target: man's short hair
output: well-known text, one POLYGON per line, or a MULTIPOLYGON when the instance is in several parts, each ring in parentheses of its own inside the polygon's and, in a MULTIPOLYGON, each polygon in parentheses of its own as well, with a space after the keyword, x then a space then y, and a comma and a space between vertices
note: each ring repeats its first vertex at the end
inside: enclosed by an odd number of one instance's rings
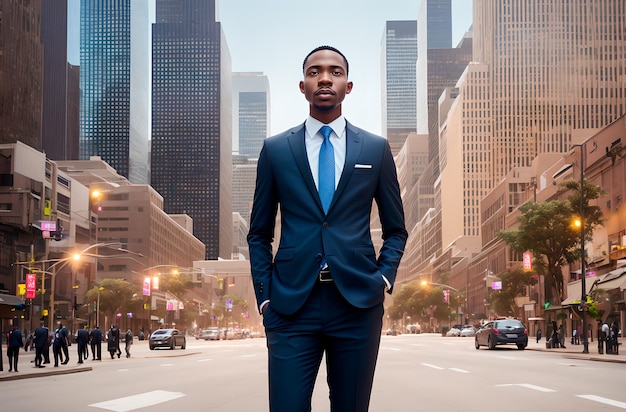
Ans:
POLYGON ((317 47, 310 52, 308 53, 303 62, 303 72, 304 72, 308 58, 313 54, 319 51, 324 50, 329 50, 334 52, 340 55, 343 59, 345 63, 346 67, 346 75, 348 74, 349 70, 349 65, 347 59, 343 53, 334 47, 327 45, 323 45, 317 47))

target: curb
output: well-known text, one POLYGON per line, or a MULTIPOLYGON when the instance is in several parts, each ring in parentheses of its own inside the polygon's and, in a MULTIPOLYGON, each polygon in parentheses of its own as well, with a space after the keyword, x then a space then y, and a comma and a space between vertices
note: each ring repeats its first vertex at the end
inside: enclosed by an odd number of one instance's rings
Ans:
POLYGON ((93 367, 78 367, 70 369, 54 369, 45 371, 29 373, 20 374, 19 372, 15 374, 0 377, 0 381, 18 380, 25 379, 57 375, 62 375, 83 372, 91 371, 93 367))

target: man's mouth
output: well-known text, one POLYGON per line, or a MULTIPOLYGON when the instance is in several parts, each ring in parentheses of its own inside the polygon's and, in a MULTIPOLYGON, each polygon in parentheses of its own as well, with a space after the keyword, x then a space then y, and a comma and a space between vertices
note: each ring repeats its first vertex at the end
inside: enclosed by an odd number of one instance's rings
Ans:
POLYGON ((334 91, 332 89, 328 89, 327 88, 323 89, 319 89, 316 93, 316 95, 334 95, 334 91))

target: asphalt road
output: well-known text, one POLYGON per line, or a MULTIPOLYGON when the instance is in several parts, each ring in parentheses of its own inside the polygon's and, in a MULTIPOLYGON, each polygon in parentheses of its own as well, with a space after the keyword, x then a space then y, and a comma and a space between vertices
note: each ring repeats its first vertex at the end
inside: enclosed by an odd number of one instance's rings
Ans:
MULTIPOLYGON (((625 364, 571 359, 556 351, 541 352, 528 350, 522 351, 513 346, 476 350, 472 338, 444 338, 438 335, 383 336, 370 410, 374 412, 415 411, 533 411, 558 410, 570 412, 626 409, 626 393, 623 389, 626 373, 625 364)), ((234 412, 267 411, 266 349, 264 339, 207 342, 188 339, 186 350, 148 350, 146 342, 134 342, 131 358, 87 362, 93 369, 85 372, 0 382, 2 410, 47 410, 60 408, 65 411, 223 411, 234 412)), ((313 411, 329 411, 325 371, 322 365, 313 398, 313 411)), ((24 356, 20 363, 22 369, 31 367, 24 356)), ((71 363, 76 362, 73 348, 71 363)))

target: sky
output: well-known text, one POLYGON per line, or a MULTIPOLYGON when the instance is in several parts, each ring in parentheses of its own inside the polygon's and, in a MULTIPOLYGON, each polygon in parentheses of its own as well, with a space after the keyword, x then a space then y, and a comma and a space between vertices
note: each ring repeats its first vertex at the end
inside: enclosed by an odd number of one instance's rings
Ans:
MULTIPOLYGON (((275 134, 303 122, 308 114, 308 105, 298 86, 302 76, 302 61, 309 51, 320 45, 332 45, 343 52, 350 64, 349 78, 354 84, 352 93, 347 96, 343 106, 343 115, 353 124, 374 133, 381 134, 381 44, 385 22, 389 20, 416 20, 418 9, 422 0, 319 0, 312 2, 297 0, 219 0, 218 19, 222 24, 232 61, 232 72, 262 72, 269 77, 271 108, 270 134, 275 134)), ((451 0, 453 25, 452 46, 456 46, 472 23, 472 0, 451 0)), ((71 50, 78 50, 79 30, 78 15, 79 0, 69 0, 70 25, 68 35, 70 44, 68 57, 71 63, 78 64, 78 57, 71 50)))

